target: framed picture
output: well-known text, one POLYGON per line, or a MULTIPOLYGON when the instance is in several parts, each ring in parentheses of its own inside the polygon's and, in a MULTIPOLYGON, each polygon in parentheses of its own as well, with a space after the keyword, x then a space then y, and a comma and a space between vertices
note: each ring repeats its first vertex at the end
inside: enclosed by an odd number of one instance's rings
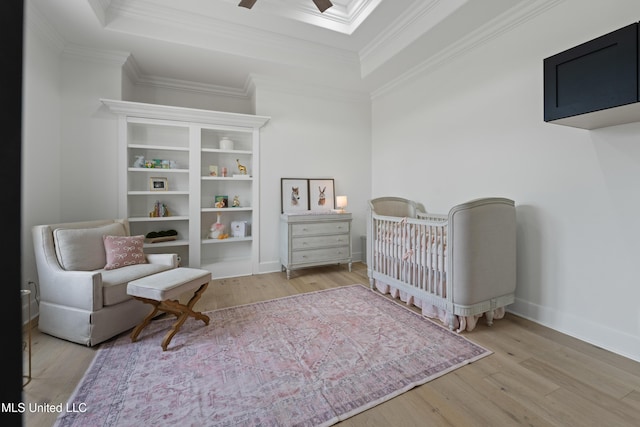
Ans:
POLYGON ((168 179, 165 177, 151 177, 150 180, 150 190, 153 191, 168 191, 168 179))
POLYGON ((214 207, 217 208, 226 208, 229 206, 228 201, 228 196, 226 195, 216 195, 214 201, 214 207))
POLYGON ((210 165, 209 168, 210 176, 218 176, 218 166, 216 165, 210 165))
POLYGON ((331 210, 335 208, 335 196, 334 179, 309 179, 309 192, 310 210, 317 211, 331 210))
POLYGON ((284 213, 304 211, 309 211, 309 188, 308 186, 309 180, 300 178, 281 178, 281 212, 284 213))

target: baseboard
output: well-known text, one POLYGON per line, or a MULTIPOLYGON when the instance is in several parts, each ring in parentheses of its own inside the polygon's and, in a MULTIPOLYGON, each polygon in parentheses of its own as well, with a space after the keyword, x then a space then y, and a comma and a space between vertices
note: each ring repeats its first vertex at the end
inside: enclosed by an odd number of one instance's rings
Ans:
POLYGON ((633 360, 640 362, 640 337, 601 325, 588 317, 578 317, 520 299, 516 298, 515 302, 507 307, 507 311, 531 321, 547 327, 593 345, 633 360))

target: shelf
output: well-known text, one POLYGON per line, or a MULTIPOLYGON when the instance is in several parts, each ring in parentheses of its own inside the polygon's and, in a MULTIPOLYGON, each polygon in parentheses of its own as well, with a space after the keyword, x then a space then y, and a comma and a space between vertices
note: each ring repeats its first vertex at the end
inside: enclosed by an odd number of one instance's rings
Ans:
POLYGON ((226 150, 220 149, 206 148, 202 148, 201 150, 202 152, 217 153, 239 154, 243 154, 250 155, 252 154, 252 151, 248 150, 226 150))
POLYGON ((232 207, 230 208, 203 208, 202 207, 201 212, 228 212, 251 211, 254 209, 251 207, 232 207))
POLYGON ((155 195, 159 196, 164 195, 189 195, 189 191, 153 191, 147 190, 145 191, 129 191, 127 194, 131 196, 138 196, 155 195))
POLYGON ((202 181, 203 180, 215 180, 230 181, 228 180, 234 181, 232 180, 239 181, 249 181, 253 180, 253 177, 249 175, 245 175, 247 176, 230 177, 210 176, 201 176, 202 181))
POLYGON ((236 237, 231 237, 224 239, 203 239, 201 243, 204 244, 215 244, 232 243, 249 241, 253 240, 252 235, 247 237, 240 238, 236 237))
POLYGON ((142 172, 165 173, 188 173, 189 171, 188 169, 184 169, 176 168, 172 169, 158 168, 143 168, 129 167, 127 172, 142 172))
POLYGON ((150 149, 172 151, 181 151, 188 152, 189 148, 187 147, 173 146, 157 145, 137 144, 130 144, 129 143, 128 148, 140 149, 144 149, 148 150, 150 149))
POLYGON ((190 241, 182 239, 178 239, 180 240, 167 241, 163 242, 151 243, 144 243, 143 247, 146 248, 170 247, 177 246, 188 246, 190 241))
POLYGON ((128 218, 128 222, 155 222, 174 221, 178 221, 189 220, 189 216, 170 216, 168 217, 132 217, 128 218))

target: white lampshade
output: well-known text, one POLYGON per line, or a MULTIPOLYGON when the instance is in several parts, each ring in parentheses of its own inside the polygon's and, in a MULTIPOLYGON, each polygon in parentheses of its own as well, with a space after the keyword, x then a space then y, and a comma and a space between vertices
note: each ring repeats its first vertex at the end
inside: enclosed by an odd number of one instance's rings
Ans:
POLYGON ((336 199, 336 208, 340 211, 344 211, 344 210, 348 205, 348 201, 347 196, 337 196, 336 199))

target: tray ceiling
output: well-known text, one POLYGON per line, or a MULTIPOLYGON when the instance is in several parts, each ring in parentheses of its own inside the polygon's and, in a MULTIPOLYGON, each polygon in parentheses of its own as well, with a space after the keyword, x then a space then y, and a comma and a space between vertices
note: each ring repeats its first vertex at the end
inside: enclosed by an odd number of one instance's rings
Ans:
POLYGON ((307 82, 369 94, 401 75, 467 40, 482 38, 549 7, 561 0, 332 0, 334 5, 321 14, 311 0, 258 0, 251 10, 238 6, 239 0, 26 0, 27 25, 35 25, 68 52, 117 52, 130 56, 137 82, 203 88, 226 88, 231 92, 244 90, 249 74, 293 81, 307 82))

